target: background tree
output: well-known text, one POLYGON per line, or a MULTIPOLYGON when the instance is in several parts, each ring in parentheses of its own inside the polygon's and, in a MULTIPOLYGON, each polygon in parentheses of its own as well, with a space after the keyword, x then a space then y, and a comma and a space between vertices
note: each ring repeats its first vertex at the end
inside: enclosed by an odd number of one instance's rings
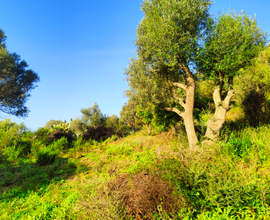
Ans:
POLYGON ((74 119, 71 119, 70 123, 69 121, 71 131, 75 133, 76 135, 76 137, 84 136, 82 135, 86 132, 87 128, 86 124, 78 117, 74 119))
POLYGON ((115 115, 108 116, 106 120, 106 127, 108 127, 117 128, 119 124, 119 118, 118 116, 114 114, 115 115))
POLYGON ((149 106, 149 108, 143 108, 137 107, 136 110, 136 115, 142 122, 146 127, 148 132, 148 136, 149 135, 151 134, 152 126, 153 116, 154 118, 153 113, 153 106, 149 106))
POLYGON ((235 77, 234 82, 235 95, 233 99, 238 105, 242 107, 244 111, 247 124, 255 127, 260 124, 269 122, 270 108, 270 48, 269 44, 262 52, 260 52, 259 56, 252 60, 250 65, 240 70, 238 75, 235 77))
MULTIPOLYGON (((194 148, 198 140, 195 131, 193 120, 194 94, 195 93, 194 70, 193 68, 195 55, 198 48, 200 40, 207 28, 207 23, 209 16, 208 12, 211 1, 205 0, 145 0, 142 5, 142 10, 145 15, 137 29, 137 38, 135 43, 137 47, 137 52, 138 56, 136 60, 131 60, 131 66, 136 66, 140 65, 144 66, 144 73, 152 79, 164 89, 163 92, 171 94, 169 97, 181 107, 167 107, 166 110, 174 112, 184 119, 185 126, 188 138, 190 148, 194 148), (184 96, 180 96, 179 88, 184 91, 184 96)), ((155 93, 147 93, 148 96, 152 96, 155 93)))
POLYGON ((101 126, 105 126, 106 119, 106 115, 102 113, 98 106, 96 101, 92 107, 84 108, 86 109, 81 109, 82 116, 81 120, 87 125, 91 127, 97 128, 97 127, 101 126))
POLYGON ((53 120, 53 119, 49 121, 45 124, 44 128, 49 129, 53 128, 51 127, 54 126, 64 123, 62 122, 64 121, 58 120, 53 120))
POLYGON ((123 123, 124 123, 129 126, 135 126, 136 118, 136 106, 134 100, 130 99, 129 98, 128 103, 125 103, 122 107, 122 109, 120 113, 120 122, 123 123))
POLYGON ((35 86, 34 84, 39 81, 39 77, 36 73, 31 70, 27 69, 28 66, 26 62, 20 60, 20 56, 15 53, 12 54, 8 52, 5 45, 5 41, 6 37, 3 31, 0 28, 0 111, 17 116, 26 117, 29 111, 25 105, 27 100, 30 96, 30 92, 35 86))
POLYGON ((230 110, 230 103, 234 94, 233 83, 233 78, 238 74, 240 69, 250 64, 250 60, 257 56, 264 46, 266 41, 266 36, 257 25, 256 20, 249 17, 243 13, 240 15, 233 11, 226 14, 223 14, 211 24, 211 30, 207 36, 203 47, 197 57, 197 64, 198 70, 202 73, 205 78, 213 80, 215 83, 215 88, 213 94, 213 98, 215 105, 215 112, 213 117, 207 122, 206 138, 216 141, 218 137, 223 124, 225 121, 226 112, 230 110))
MULTIPOLYGON (((156 130, 165 130, 171 125, 175 125, 175 118, 179 121, 179 117, 172 117, 176 113, 169 112, 165 109, 175 107, 175 100, 171 97, 173 97, 173 90, 170 84, 161 80, 156 80, 155 75, 148 73, 153 70, 149 68, 139 59, 131 58, 127 69, 125 69, 125 73, 127 76, 126 80, 128 81, 130 89, 125 91, 125 95, 130 98, 129 102, 132 102, 134 106, 136 112, 132 113, 147 127, 148 133, 149 135, 153 127, 156 130)), ((179 96, 183 97, 185 92, 177 91, 179 96)), ((181 105, 177 107, 181 110, 181 105)), ((166 71, 165 68, 164 66, 164 71, 166 71)))

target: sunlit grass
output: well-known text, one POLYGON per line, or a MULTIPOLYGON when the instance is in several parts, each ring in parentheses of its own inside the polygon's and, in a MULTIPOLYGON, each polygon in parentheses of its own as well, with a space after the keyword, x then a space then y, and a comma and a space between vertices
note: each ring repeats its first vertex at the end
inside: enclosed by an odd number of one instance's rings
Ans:
POLYGON ((184 133, 176 134, 172 131, 159 134, 155 136, 145 136, 142 131, 123 138, 115 138, 102 142, 76 140, 71 148, 66 143, 58 141, 59 149, 55 143, 49 146, 33 144, 34 149, 29 155, 12 159, 7 152, 2 151, 0 170, 0 219, 126 219, 128 211, 121 201, 121 189, 118 194, 111 194, 109 184, 123 175, 130 177, 141 174, 156 176, 168 182, 173 189, 178 209, 173 213, 168 213, 160 207, 158 213, 153 214, 153 219, 259 219, 269 215, 270 193, 270 162, 269 157, 270 147, 270 130, 268 126, 255 128, 246 128, 241 131, 223 135, 223 140, 211 147, 202 146, 199 152, 191 152, 187 147, 187 141, 184 133), (57 153, 57 157, 50 163, 42 165, 38 163, 38 152, 45 148, 57 153))

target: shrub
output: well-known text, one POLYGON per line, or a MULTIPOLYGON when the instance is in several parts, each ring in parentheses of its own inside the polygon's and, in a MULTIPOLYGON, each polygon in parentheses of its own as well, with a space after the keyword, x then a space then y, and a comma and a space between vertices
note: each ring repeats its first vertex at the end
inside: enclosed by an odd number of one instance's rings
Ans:
POLYGON ((12 135, 8 132, 0 132, 0 149, 4 149, 4 148, 13 146, 15 144, 13 143, 19 140, 19 136, 17 135, 12 135))
POLYGON ((250 137, 245 136, 244 138, 237 137, 232 133, 228 142, 227 145, 229 152, 241 158, 246 154, 248 154, 250 149, 252 148, 253 144, 249 138, 250 137))
POLYGON ((16 147, 20 149, 20 155, 18 156, 25 156, 31 153, 32 141, 31 139, 27 138, 22 138, 18 143, 18 147, 16 147))
POLYGON ((37 157, 37 161, 36 161, 38 166, 41 166, 50 165, 54 163, 57 157, 58 153, 50 150, 51 149, 46 148, 42 150, 43 151, 38 152, 37 157))
POLYGON ((54 142, 52 141, 58 140, 64 137, 65 138, 67 139, 69 143, 71 143, 73 139, 73 136, 71 132, 66 132, 57 130, 56 129, 53 133, 48 136, 48 137, 49 142, 54 142))
POLYGON ((111 194, 120 193, 120 199, 122 199, 122 203, 126 208, 129 219, 153 219, 153 212, 158 213, 161 209, 169 212, 173 212, 176 210, 175 199, 173 195, 172 196, 173 190, 166 181, 162 180, 158 177, 147 173, 141 173, 134 176, 130 179, 125 175, 118 176, 115 180, 109 183, 109 190, 111 194))
POLYGON ((44 144, 48 144, 49 142, 49 135, 50 133, 48 129, 42 127, 38 129, 35 133, 36 136, 35 137, 36 139, 44 143, 44 144))
POLYGON ((99 126, 101 127, 93 128, 95 127, 90 127, 88 128, 86 133, 83 136, 84 139, 87 140, 92 139, 97 141, 104 140, 112 136, 114 131, 114 129, 112 128, 108 128, 104 126, 99 126))
POLYGON ((64 137, 59 138, 61 139, 56 139, 53 143, 49 145, 49 149, 53 151, 61 151, 69 146, 69 143, 66 137, 62 136, 64 137))
POLYGON ((3 149, 3 153, 7 158, 11 160, 15 160, 18 159, 19 155, 20 157, 21 151, 21 150, 16 147, 16 141, 15 144, 12 146, 7 147, 3 149))
POLYGON ((265 123, 269 117, 269 102, 268 104, 264 93, 252 90, 245 98, 242 104, 243 106, 244 111, 246 119, 249 125, 256 127, 261 123, 265 123))
POLYGON ((2 152, 0 152, 0 164, 5 162, 6 160, 5 154, 4 156, 2 152))
POLYGON ((112 136, 105 140, 104 143, 108 143, 117 141, 119 138, 117 135, 112 135, 112 136))

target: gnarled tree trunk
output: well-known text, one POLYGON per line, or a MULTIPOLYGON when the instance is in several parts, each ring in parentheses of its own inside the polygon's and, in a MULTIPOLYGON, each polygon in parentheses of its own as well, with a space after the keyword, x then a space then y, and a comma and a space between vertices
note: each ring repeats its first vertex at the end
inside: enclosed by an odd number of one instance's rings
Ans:
POLYGON ((215 111, 214 116, 210 119, 208 120, 207 124, 207 128, 205 136, 208 139, 203 142, 203 143, 210 144, 216 141, 217 141, 218 137, 219 137, 220 131, 225 121, 226 114, 230 109, 231 107, 229 106, 231 99, 232 98, 234 94, 234 90, 232 89, 229 90, 226 97, 222 102, 221 97, 221 89, 222 85, 218 85, 215 89, 213 95, 213 97, 215 105, 215 111))
POLYGON ((182 112, 175 108, 166 108, 166 110, 175 112, 176 113, 181 117, 183 118, 187 135, 190 149, 195 150, 199 149, 197 145, 198 139, 196 135, 194 124, 193 113, 194 104, 195 86, 195 81, 192 74, 189 69, 188 67, 181 67, 181 69, 185 72, 186 76, 186 81, 187 85, 180 83, 175 82, 173 85, 183 89, 184 90, 185 90, 186 95, 185 104, 183 99, 181 99, 175 95, 174 96, 174 97, 184 109, 186 111, 182 112))

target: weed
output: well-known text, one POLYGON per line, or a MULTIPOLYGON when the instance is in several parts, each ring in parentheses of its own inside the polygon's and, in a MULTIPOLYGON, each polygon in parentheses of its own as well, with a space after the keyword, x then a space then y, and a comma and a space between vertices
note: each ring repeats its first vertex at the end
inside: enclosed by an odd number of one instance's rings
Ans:
POLYGON ((234 133, 232 133, 229 140, 227 144, 228 150, 233 154, 241 158, 245 155, 249 154, 250 151, 253 146, 253 144, 248 136, 242 137, 244 138, 239 138, 234 135, 234 133))

